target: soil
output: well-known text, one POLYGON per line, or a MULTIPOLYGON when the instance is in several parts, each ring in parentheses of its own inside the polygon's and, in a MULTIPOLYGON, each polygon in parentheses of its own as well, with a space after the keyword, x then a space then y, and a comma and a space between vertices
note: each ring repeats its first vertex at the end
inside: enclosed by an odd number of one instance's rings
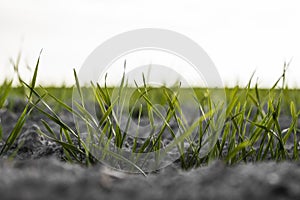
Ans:
MULTIPOLYGON (((99 164, 89 167, 82 166, 78 164, 65 163, 62 147, 37 134, 36 127, 42 128, 40 120, 42 116, 37 112, 33 112, 27 120, 20 136, 10 151, 0 157, 0 199, 57 199, 131 199, 227 199, 300 199, 300 162, 288 161, 277 163, 273 161, 247 164, 240 164, 233 166, 227 166, 221 161, 214 161, 209 165, 186 171, 181 170, 176 163, 169 166, 157 172, 150 174, 146 177, 136 174, 131 174, 115 171, 106 166, 99 164)), ((9 110, 4 109, 0 110, 0 123, 2 124, 3 140, 7 138, 25 105, 22 101, 9 110)), ((288 128, 290 121, 289 117, 282 117, 280 121, 282 128, 288 128)), ((62 113, 63 119, 72 125, 72 116, 62 113)), ((56 124, 49 122, 52 128, 59 130, 56 124)), ((0 148, 4 145, 1 141, 0 148)))

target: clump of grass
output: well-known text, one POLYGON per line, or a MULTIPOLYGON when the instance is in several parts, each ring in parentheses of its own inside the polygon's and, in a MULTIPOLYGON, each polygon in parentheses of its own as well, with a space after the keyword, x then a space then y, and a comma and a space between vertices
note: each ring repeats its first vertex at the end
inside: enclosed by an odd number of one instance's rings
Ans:
MULTIPOLYGON (((34 91, 35 86, 37 77, 38 68, 40 59, 41 51, 36 64, 34 73, 30 84, 28 84, 21 79, 19 75, 19 81, 27 87, 30 88, 30 92, 27 98, 28 98, 28 102, 25 107, 23 111, 13 129, 7 138, 3 146, 0 151, 0 156, 7 152, 12 146, 21 133, 23 127, 27 118, 30 114, 33 109, 34 108, 29 106, 34 102, 31 102, 34 91)), ((13 67, 16 69, 18 68, 19 58, 15 66, 13 67)), ((39 100, 36 102, 33 103, 36 104, 37 104, 39 100)), ((8 87, 11 88, 11 85, 8 87)))
MULTIPOLYGON (((196 123, 189 127, 181 121, 181 117, 177 114, 181 112, 181 107, 178 103, 176 94, 170 95, 165 88, 158 89, 165 95, 164 97, 168 103, 168 109, 165 116, 155 108, 150 98, 149 94, 152 89, 145 85, 141 87, 136 84, 136 97, 130 104, 136 104, 142 100, 146 102, 137 109, 133 106, 129 113, 130 116, 124 131, 116 122, 119 120, 114 112, 114 107, 123 103, 120 99, 111 100, 112 95, 107 86, 101 87, 97 84, 92 84, 92 89, 97 105, 102 114, 98 121, 86 107, 84 95, 75 72, 74 73, 77 85, 77 91, 80 101, 75 103, 76 110, 57 100, 62 105, 76 116, 85 122, 86 126, 85 130, 79 130, 79 124, 76 131, 65 125, 56 117, 50 117, 60 124, 67 140, 63 142, 56 138, 56 141, 64 145, 69 154, 75 156, 78 152, 90 159, 95 151, 95 143, 100 150, 101 156, 96 158, 102 160, 115 160, 113 164, 116 165, 121 161, 129 163, 139 170, 143 165, 146 159, 154 159, 151 157, 141 158, 134 153, 143 153, 156 152, 163 148, 162 134, 167 128, 174 142, 171 147, 176 147, 179 154, 179 159, 182 167, 187 169, 193 166, 198 166, 215 159, 221 159, 229 164, 233 164, 241 162, 260 161, 268 159, 272 159, 278 161, 288 159, 298 159, 297 140, 297 122, 299 114, 293 101, 289 102, 292 119, 290 127, 284 130, 280 127, 279 120, 280 113, 285 91, 284 85, 285 71, 271 89, 261 92, 256 84, 254 88, 250 88, 251 80, 245 89, 241 89, 237 87, 233 89, 226 89, 227 94, 226 121, 223 126, 222 135, 211 150, 205 155, 199 156, 202 146, 201 142, 205 134, 213 124, 218 124, 215 116, 219 113, 212 110, 210 97, 207 95, 201 99, 197 99, 199 103, 199 108, 205 108, 211 109, 210 112, 203 113, 205 117, 200 118, 196 123), (144 112, 149 116, 149 123, 153 125, 154 117, 154 113, 162 120, 163 124, 157 137, 150 136, 137 148, 139 142, 138 138, 133 138, 132 148, 130 150, 133 155, 134 159, 130 160, 121 152, 126 140, 128 128, 131 122, 133 113, 137 116, 137 123, 141 123, 141 117, 144 112), (293 134, 294 142, 293 157, 289 155, 285 146, 288 139, 293 134), (182 135, 177 138, 170 124, 172 118, 176 120, 177 127, 183 130, 182 135), (83 151, 75 147, 70 138, 69 133, 77 138, 80 145, 83 151), (189 138, 194 130, 198 131, 197 143, 193 142, 189 138), (80 131, 87 131, 89 139, 84 141, 80 136, 80 131), (275 88, 282 79, 282 87, 278 89, 275 88), (186 149, 182 148, 187 141, 190 146, 186 149), (110 148, 117 148, 119 152, 117 153, 110 148), (138 157, 144 162, 138 162, 138 157), (265 93, 263 97, 261 93, 265 93), (71 149, 69 145, 73 145, 71 149)), ((120 87, 116 89, 120 98, 122 92, 128 92, 125 80, 122 80, 120 87)), ((169 146, 166 151, 171 151, 169 146)), ((91 161, 85 160, 88 164, 91 161)))
POLYGON ((287 64, 284 65, 283 73, 270 89, 259 89, 257 83, 251 88, 252 77, 245 88, 193 88, 195 93, 194 102, 197 106, 197 112, 202 114, 192 123, 188 123, 182 107, 185 106, 179 101, 180 95, 185 96, 185 90, 178 84, 171 89, 164 87, 157 88, 149 87, 144 80, 142 85, 129 86, 124 74, 120 86, 115 88, 109 88, 106 84, 102 87, 97 83, 93 83, 89 86, 82 86, 74 70, 74 75, 76 83, 73 93, 73 106, 59 98, 46 88, 35 88, 38 67, 37 63, 31 85, 20 79, 22 84, 30 90, 29 101, 16 126, 12 132, 1 152, 7 151, 20 133, 22 125, 32 109, 36 109, 60 127, 59 133, 55 132, 46 120, 41 120, 47 133, 39 129, 39 133, 63 147, 66 160, 70 162, 77 162, 89 165, 100 161, 122 170, 144 173, 162 167, 167 164, 164 160, 179 162, 183 170, 209 163, 211 160, 220 159, 230 165, 242 162, 257 162, 267 160, 273 160, 278 161, 299 159, 298 140, 299 135, 298 122, 300 113, 298 105, 299 101, 298 91, 292 91, 286 87, 285 79, 287 64), (59 109, 63 109, 74 116, 75 127, 69 126, 49 104, 50 101, 56 103, 59 109), (217 105, 211 94, 226 92, 226 102, 217 105), (290 117, 290 126, 283 128, 280 124, 280 117, 283 113, 290 117), (150 130, 148 137, 140 138, 142 123, 149 124, 150 130), (132 123, 137 124, 134 134, 129 134, 132 123), (288 140, 293 140, 293 149, 288 149, 288 140), (162 110, 154 105, 158 103, 165 106, 162 110), (127 101, 123 97, 127 95, 132 97, 127 101), (122 118, 122 113, 127 115, 127 119, 122 118), (212 145, 207 151, 207 147, 210 141, 212 145), (216 136, 210 138, 210 134, 216 136))

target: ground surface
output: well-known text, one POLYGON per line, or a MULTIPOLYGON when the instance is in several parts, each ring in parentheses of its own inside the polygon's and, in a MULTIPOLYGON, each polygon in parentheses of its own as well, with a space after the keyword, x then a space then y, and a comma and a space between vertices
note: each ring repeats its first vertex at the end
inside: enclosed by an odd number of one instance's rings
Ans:
MULTIPOLYGON (((211 165, 185 172, 179 169, 175 164, 147 177, 141 175, 125 174, 113 171, 100 164, 89 168, 73 164, 68 164, 62 161, 63 153, 61 147, 37 134, 35 126, 39 126, 40 115, 33 113, 27 121, 21 135, 13 149, 0 158, 0 199, 112 199, 234 199, 296 199, 300 197, 300 162, 284 162, 280 163, 268 162, 252 164, 242 164, 230 167, 226 166, 220 161, 215 161, 211 165), (18 144, 22 144, 17 152, 18 144)), ((0 117, 3 128, 3 134, 4 140, 12 128, 24 106, 21 101, 12 111, 0 110, 0 117)), ((281 118, 282 127, 288 126, 289 118, 281 118)), ((71 122, 73 117, 65 115, 65 120, 71 122)), ((0 148, 4 144, 0 142, 0 148)))
POLYGON ((0 189, 1 199, 112 199, 221 199, 297 199, 300 195, 299 185, 300 181, 300 165, 295 163, 268 163, 241 165, 233 167, 226 167, 220 162, 215 162, 211 166, 199 168, 188 172, 182 172, 173 168, 169 168, 156 175, 151 175, 147 178, 135 175, 121 175, 108 172, 103 167, 97 166, 90 168, 85 168, 60 162, 54 159, 42 159, 38 160, 10 162, 1 161, 0 178, 0 189))

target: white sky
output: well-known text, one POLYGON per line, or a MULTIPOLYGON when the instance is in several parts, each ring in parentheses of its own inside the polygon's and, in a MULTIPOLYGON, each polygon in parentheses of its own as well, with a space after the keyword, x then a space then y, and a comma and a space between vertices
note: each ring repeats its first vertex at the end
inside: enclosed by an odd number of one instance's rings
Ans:
POLYGON ((300 86, 300 28, 300 5, 297 0, 253 0, 249 1, 235 0, 212 0, 208 1, 192 0, 179 1, 175 0, 81 0, 0 0, 0 83, 8 75, 12 75, 12 68, 9 63, 9 58, 15 58, 19 50, 23 51, 22 68, 26 77, 26 64, 33 66, 40 51, 43 47, 43 51, 38 80, 42 84, 50 84, 73 83, 73 68, 79 69, 88 55, 100 44, 114 35, 137 28, 161 28, 173 30, 185 35, 199 44, 208 54, 215 64, 225 84, 231 86, 239 83, 244 86, 255 69, 261 87, 271 86, 281 74, 284 61, 293 59, 288 72, 289 87, 300 86))

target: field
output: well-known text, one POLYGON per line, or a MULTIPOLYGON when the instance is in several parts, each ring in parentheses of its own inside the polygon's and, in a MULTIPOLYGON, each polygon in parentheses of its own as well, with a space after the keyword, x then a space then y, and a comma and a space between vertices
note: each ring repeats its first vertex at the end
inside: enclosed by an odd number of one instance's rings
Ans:
POLYGON ((13 87, 9 79, 0 86, 0 151, 1 161, 0 178, 0 189, 1 199, 11 198, 38 199, 46 196, 57 199, 101 198, 160 199, 170 197, 174 199, 218 198, 229 199, 248 199, 270 197, 276 199, 288 198, 293 199, 300 195, 297 187, 300 183, 299 155, 300 147, 299 135, 300 89, 289 89, 285 82, 285 69, 272 88, 262 89, 250 79, 249 84, 244 87, 224 88, 182 88, 178 85, 171 88, 161 87, 156 88, 145 85, 128 86, 124 79, 120 86, 112 88, 94 83, 89 86, 81 86, 74 70, 74 77, 77 84, 73 87, 45 87, 37 86, 38 62, 31 80, 28 84, 19 76, 19 87, 13 87), (14 190, 21 191, 17 195, 14 190))

